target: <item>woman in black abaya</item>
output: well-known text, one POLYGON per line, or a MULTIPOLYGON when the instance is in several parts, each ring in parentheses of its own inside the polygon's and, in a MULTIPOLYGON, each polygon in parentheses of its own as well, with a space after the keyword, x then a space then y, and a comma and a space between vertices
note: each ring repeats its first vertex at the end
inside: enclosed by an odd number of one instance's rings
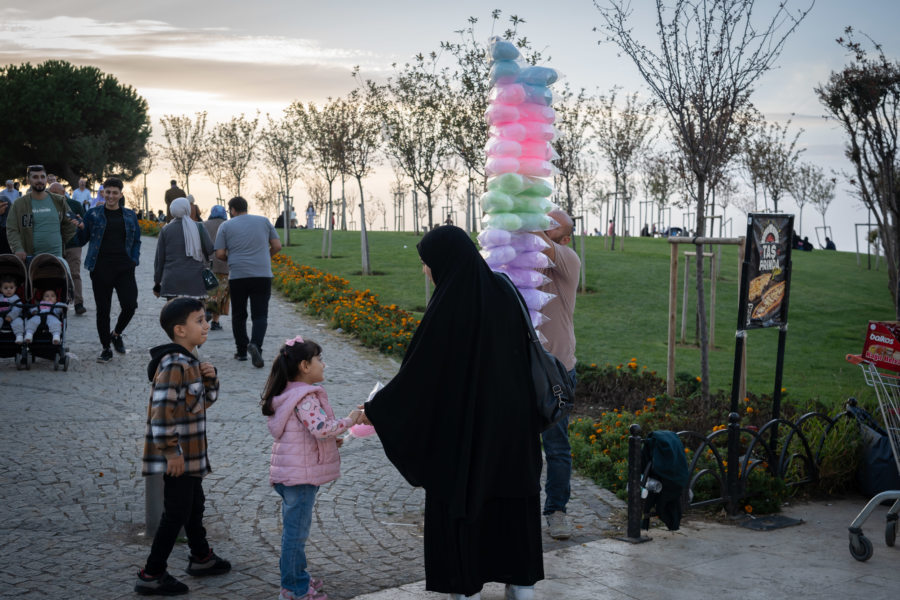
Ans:
POLYGON ((425 487, 425 565, 427 590, 452 594, 450 598, 477 597, 485 581, 507 583, 507 598, 526 599, 533 597, 533 584, 543 578, 539 492, 541 461, 538 424, 527 352, 527 329, 513 287, 488 268, 469 236, 460 228, 444 225, 426 234, 418 245, 419 254, 436 288, 396 377, 365 405, 365 416, 374 425, 388 458, 411 485, 425 487))

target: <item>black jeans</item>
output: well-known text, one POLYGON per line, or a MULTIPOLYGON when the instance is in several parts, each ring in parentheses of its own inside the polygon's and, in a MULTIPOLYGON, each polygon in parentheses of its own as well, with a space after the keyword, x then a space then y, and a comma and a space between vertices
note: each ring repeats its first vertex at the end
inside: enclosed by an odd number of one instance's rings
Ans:
POLYGON ((104 263, 98 262, 90 274, 96 307, 96 325, 102 348, 109 348, 111 341, 110 320, 113 290, 115 291, 120 305, 120 312, 114 329, 117 334, 121 335, 134 315, 137 307, 138 290, 135 278, 135 264, 130 261, 126 263, 104 263))
POLYGON ((201 477, 186 475, 175 477, 164 475, 164 506, 159 525, 153 540, 150 553, 145 566, 145 573, 157 577, 167 570, 167 561, 182 527, 185 529, 191 554, 198 558, 205 558, 210 552, 205 529, 202 523, 205 501, 201 477))
POLYGON ((258 348, 262 349, 264 339, 267 327, 268 306, 271 294, 271 278, 265 277, 230 279, 229 284, 232 306, 232 328, 238 354, 246 354, 248 343, 253 342, 258 348), (252 333, 248 339, 246 324, 248 298, 250 305, 250 316, 252 323, 252 333))

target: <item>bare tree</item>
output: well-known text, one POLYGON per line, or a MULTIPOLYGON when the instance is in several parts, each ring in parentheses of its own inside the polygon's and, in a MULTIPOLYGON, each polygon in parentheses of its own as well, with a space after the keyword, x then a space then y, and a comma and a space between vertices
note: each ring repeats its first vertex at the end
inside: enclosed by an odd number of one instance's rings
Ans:
POLYGON ((837 181, 836 177, 826 177, 820 170, 818 174, 821 175, 813 183, 808 193, 808 199, 815 209, 822 216, 823 222, 823 227, 827 227, 826 218, 826 213, 835 196, 835 190, 837 181))
POLYGON ((359 188, 360 200, 359 206, 360 214, 362 274, 368 276, 371 272, 365 210, 365 198, 363 188, 363 179, 371 174, 381 143, 381 121, 377 106, 377 98, 362 93, 358 90, 353 90, 348 96, 345 103, 347 108, 345 112, 347 131, 344 164, 347 173, 356 179, 359 188))
POLYGON ((226 175, 226 182, 235 196, 241 196, 241 184, 248 174, 255 155, 256 148, 260 140, 258 128, 259 118, 258 114, 252 119, 248 119, 242 114, 237 117, 232 117, 229 121, 215 125, 206 144, 219 163, 223 165, 226 175))
POLYGON ((662 213, 665 209, 678 188, 678 175, 671 153, 658 152, 660 153, 646 154, 641 162, 642 178, 645 195, 655 203, 658 212, 656 222, 662 225, 662 213))
MULTIPOLYGON (((265 215, 271 218, 277 216, 282 208, 279 196, 283 183, 277 175, 269 171, 260 171, 259 176, 259 181, 261 185, 261 189, 255 193, 253 197, 260 211, 265 215)), ((289 221, 290 213, 288 211, 285 221, 289 221)))
POLYGON ((799 208, 799 215, 797 231, 799 233, 803 232, 802 223, 803 209, 806 204, 811 202, 821 181, 825 178, 824 170, 820 167, 809 163, 804 163, 799 165, 790 186, 791 195, 799 208))
MULTIPOLYGON (((652 139, 653 120, 655 108, 652 102, 641 102, 636 93, 625 96, 624 108, 617 107, 617 88, 613 88, 608 95, 598 98, 594 120, 594 126, 601 155, 605 158, 614 178, 614 198, 613 217, 615 221, 618 199, 622 197, 623 216, 619 221, 622 233, 625 233, 627 214, 625 214, 630 202, 631 195, 623 192, 628 189, 628 177, 633 172, 652 139)), ((611 247, 615 250, 615 236, 611 247)))
MULTIPOLYGON (((300 172, 302 164, 303 139, 295 121, 286 115, 280 120, 274 120, 267 114, 268 123, 260 137, 260 152, 263 163, 278 175, 280 193, 275 196, 276 204, 280 195, 283 199, 283 210, 289 217, 291 209, 290 202, 291 190, 300 172)), ((288 217, 284 221, 284 236, 285 244, 290 244, 290 223, 288 217)))
POLYGON ((772 202, 774 212, 779 212, 779 202, 784 194, 789 192, 795 176, 800 153, 805 149, 797 148, 797 141, 803 130, 799 130, 791 137, 789 133, 790 120, 782 126, 775 122, 767 123, 761 122, 754 126, 749 137, 753 158, 746 161, 748 165, 752 164, 756 171, 752 178, 763 186, 767 196, 772 202))
POLYGON ((900 241, 900 186, 898 182, 898 137, 900 133, 900 61, 890 60, 886 57, 881 46, 873 42, 875 53, 871 54, 858 42, 854 41, 854 31, 848 27, 845 31, 846 37, 837 40, 852 56, 851 63, 841 71, 831 73, 828 82, 816 88, 816 93, 832 119, 842 127, 847 139, 846 154, 855 172, 851 180, 862 202, 875 216, 889 271, 889 287, 895 306, 896 319, 900 319, 900 241))
POLYGON ((433 228, 433 197, 443 183, 453 151, 442 125, 448 77, 445 71, 438 70, 435 52, 426 56, 418 54, 411 63, 406 63, 400 71, 383 85, 366 80, 369 97, 375 102, 382 120, 386 151, 412 182, 416 189, 424 194, 429 229, 433 228))
POLYGON ((341 120, 335 103, 330 98, 328 103, 320 109, 313 102, 305 106, 300 102, 295 102, 286 110, 302 133, 304 144, 303 154, 307 162, 311 163, 327 184, 328 195, 323 230, 322 257, 331 257, 331 236, 333 229, 333 183, 340 173, 341 164, 338 158, 343 133, 341 120))
POLYGON ((164 142, 160 147, 164 158, 169 161, 177 174, 184 178, 186 191, 190 193, 189 179, 190 175, 197 171, 204 152, 207 112, 197 112, 193 120, 186 116, 180 115, 165 115, 159 119, 163 129, 164 142))
MULTIPOLYGON (((668 116, 679 147, 695 180, 692 195, 696 210, 696 234, 702 238, 705 234, 705 216, 709 180, 721 166, 723 158, 721 151, 728 143, 730 131, 741 108, 747 103, 754 84, 773 64, 783 49, 786 40, 812 8, 813 0, 807 9, 792 13, 783 2, 778 3, 771 18, 757 19, 754 13, 755 0, 673 0, 670 11, 663 0, 656 0, 656 25, 659 49, 654 50, 633 35, 630 23, 631 9, 628 0, 609 0, 609 5, 601 7, 598 0, 594 0, 605 23, 601 29, 633 62, 668 116)), ((701 339, 701 392, 704 403, 709 404, 709 355, 707 322, 705 302, 703 248, 698 244, 696 255, 696 283, 701 339)))
POLYGON ((225 164, 220 161, 216 146, 207 139, 204 144, 203 153, 201 160, 202 167, 209 180, 216 185, 217 191, 217 202, 225 201, 221 187, 223 182, 227 179, 228 175, 225 164))
POLYGON ((315 171, 304 171, 300 176, 306 189, 309 200, 312 204, 317 215, 321 215, 327 209, 329 198, 329 185, 322 175, 315 171))

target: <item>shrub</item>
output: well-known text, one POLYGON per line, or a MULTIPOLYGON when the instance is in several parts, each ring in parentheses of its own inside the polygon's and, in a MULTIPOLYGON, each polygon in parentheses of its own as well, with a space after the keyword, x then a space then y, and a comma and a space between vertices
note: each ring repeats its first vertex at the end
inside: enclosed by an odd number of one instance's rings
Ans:
POLYGON ((141 231, 141 234, 147 236, 158 237, 160 231, 163 225, 158 222, 144 219, 138 220, 141 231))

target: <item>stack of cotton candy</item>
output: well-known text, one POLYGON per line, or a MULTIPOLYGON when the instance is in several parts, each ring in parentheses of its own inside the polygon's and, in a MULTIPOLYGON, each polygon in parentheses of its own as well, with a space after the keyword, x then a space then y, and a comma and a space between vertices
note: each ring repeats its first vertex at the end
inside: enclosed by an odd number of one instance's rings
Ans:
POLYGON ((492 88, 489 105, 485 115, 490 131, 486 152, 487 191, 481 198, 485 229, 479 237, 483 257, 493 270, 506 273, 521 292, 536 327, 545 321, 539 310, 554 296, 537 289, 549 280, 539 271, 551 265, 543 251, 548 246, 544 240, 528 232, 549 230, 558 224, 546 214, 556 207, 549 199, 553 192, 552 185, 544 179, 553 176, 557 171, 551 161, 558 158, 550 143, 557 134, 551 91, 547 88, 558 79, 558 73, 554 69, 526 64, 513 43, 494 37, 488 42, 491 60, 490 81, 492 88))

